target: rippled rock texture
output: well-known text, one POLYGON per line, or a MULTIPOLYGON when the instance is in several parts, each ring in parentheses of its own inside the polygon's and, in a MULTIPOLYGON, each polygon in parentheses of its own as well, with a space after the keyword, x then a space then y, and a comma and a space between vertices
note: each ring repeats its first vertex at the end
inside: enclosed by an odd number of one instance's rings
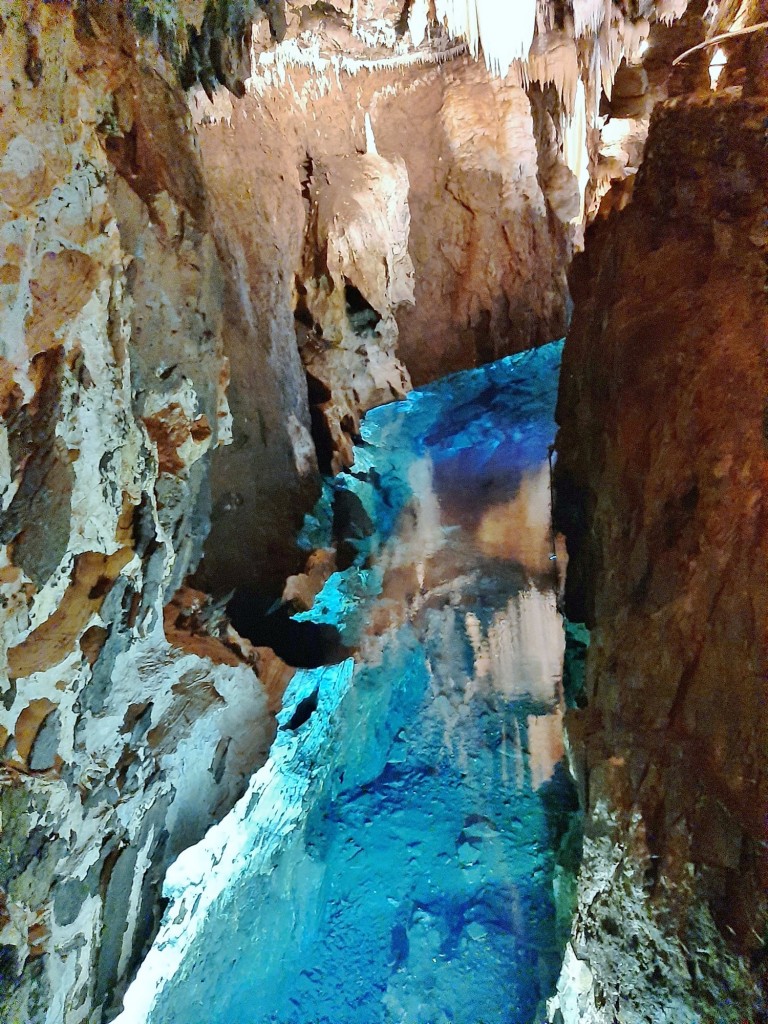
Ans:
POLYGON ((746 86, 742 99, 734 92, 675 101, 655 114, 632 202, 620 213, 595 225, 571 277, 577 312, 566 344, 558 414, 557 521, 568 537, 567 614, 592 629, 582 710, 569 714, 568 736, 588 815, 579 913, 558 1007, 564 1021, 735 1021, 764 1019, 765 1007, 750 985, 764 970, 768 868, 766 845, 768 719, 765 714, 768 534, 766 515, 766 196, 765 99, 746 86))

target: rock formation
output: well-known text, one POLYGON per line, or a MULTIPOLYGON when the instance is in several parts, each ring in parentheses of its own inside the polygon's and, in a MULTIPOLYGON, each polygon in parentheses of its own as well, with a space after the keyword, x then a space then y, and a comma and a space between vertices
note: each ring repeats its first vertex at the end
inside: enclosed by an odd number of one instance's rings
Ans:
MULTIPOLYGON (((291 39, 274 51, 265 22, 252 40, 254 67, 241 98, 219 92, 210 101, 201 88, 191 98, 217 233, 239 273, 238 294, 246 296, 250 311, 225 338, 232 382, 228 393, 234 419, 234 443, 212 461, 213 519, 201 580, 217 591, 253 584, 259 573, 232 548, 229 537, 238 532, 256 561, 262 559, 272 514, 265 506, 260 468, 283 460, 287 490, 293 460, 309 485, 286 505, 308 508, 315 454, 306 448, 306 411, 283 412, 300 440, 288 457, 277 448, 271 420, 263 425, 270 381, 253 363, 263 349, 282 378, 291 372, 290 398, 302 392, 297 347, 306 371, 314 441, 323 470, 344 466, 362 411, 403 394, 411 385, 560 336, 565 327, 567 296, 564 271, 574 230, 569 219, 578 214, 578 186, 558 147, 559 100, 492 79, 486 70, 460 53, 449 66, 418 62, 395 67, 382 57, 351 73, 311 50, 312 65, 291 39)), ((286 560, 273 564, 274 575, 283 579, 293 567, 286 560)))
MULTIPOLYGON (((588 812, 579 904, 552 1018, 566 1023, 728 1019, 767 1013, 754 987, 765 961, 765 669, 765 204, 766 32, 723 41, 716 90, 709 92, 713 46, 697 50, 673 68, 673 57, 713 35, 768 21, 765 1, 700 0, 452 2, 448 0, 146 0, 0 0, 0 639, 4 656, 0 694, 0 1017, 10 1022, 66 1024, 110 1019, 158 924, 165 868, 233 806, 266 756, 291 667, 236 635, 223 610, 233 588, 272 603, 291 574, 293 600, 310 602, 335 556, 318 554, 304 576, 295 538, 326 473, 348 465, 362 412, 426 381, 563 335, 572 309, 565 271, 598 209, 570 283, 576 312, 565 349, 557 478, 558 523, 568 538, 569 659, 578 663, 591 630, 583 692, 573 679, 568 752, 588 812)), ((513 539, 502 508, 479 531, 494 552, 513 539)), ((535 479, 530 499, 545 505, 544 479, 535 479)))
POLYGON ((572 757, 588 814, 578 916, 557 1005, 565 1021, 641 1020, 712 1021, 763 1020, 766 1008, 752 982, 765 970, 768 780, 766 765, 765 665, 768 615, 764 582, 768 544, 764 495, 766 467, 766 214, 765 85, 747 66, 740 86, 683 97, 654 113, 644 158, 629 206, 594 225, 570 278, 576 308, 565 351, 559 410, 556 519, 568 538, 567 615, 591 629, 581 710, 571 711, 567 725, 572 757))
POLYGON ((114 1007, 159 913, 158 889, 166 865, 230 806, 269 747, 271 728, 267 694, 246 660, 218 642, 197 650, 182 625, 170 643, 163 632, 163 605, 199 559, 207 524, 210 451, 230 438, 222 316, 225 271, 218 256, 189 111, 155 53, 137 53, 135 32, 110 10, 72 12, 66 4, 4 4, 0 21, 2 61, 0 209, 2 376, 3 704, 0 731, 2 750, 2 1001, 4 1021, 88 1020, 96 1006, 114 1007))

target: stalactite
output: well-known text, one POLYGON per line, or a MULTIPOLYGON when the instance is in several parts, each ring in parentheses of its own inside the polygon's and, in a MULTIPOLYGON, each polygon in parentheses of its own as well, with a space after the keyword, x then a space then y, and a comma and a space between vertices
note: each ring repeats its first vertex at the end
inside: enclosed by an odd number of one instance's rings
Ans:
POLYGON ((575 110, 577 84, 579 80, 579 69, 577 49, 574 40, 564 32, 551 32, 544 35, 537 35, 533 42, 527 61, 521 63, 521 79, 519 83, 525 87, 533 80, 543 85, 552 84, 556 89, 567 115, 572 116, 575 110))
POLYGON ((586 94, 583 81, 579 80, 576 85, 573 113, 563 126, 563 156, 568 167, 578 180, 580 201, 579 222, 583 221, 586 189, 589 179, 589 159, 587 147, 587 129, 586 94))
POLYGON ((426 37, 429 18, 429 11, 428 0, 414 0, 408 14, 408 25, 413 45, 418 48, 426 37))
POLYGON ((600 68, 600 78, 603 91, 609 100, 611 99, 613 81, 623 56, 622 38, 618 30, 618 23, 615 19, 615 13, 611 12, 604 20, 600 29, 598 40, 598 44, 600 68))
POLYGON ((546 0, 538 0, 537 15, 536 21, 538 33, 544 34, 555 29, 557 24, 557 13, 555 7, 546 0))
POLYGON ((634 21, 627 19, 624 20, 623 29, 623 42, 625 55, 629 61, 636 60, 642 51, 643 45, 647 40, 650 30, 650 24, 646 18, 640 18, 634 21))
MULTIPOLYGON (((482 50, 488 70, 525 88, 534 80, 542 85, 553 84, 569 117, 574 114, 579 71, 576 39, 590 37, 594 46, 593 68, 602 89, 609 97, 616 72, 623 58, 632 59, 648 35, 649 23, 644 16, 635 20, 627 18, 613 0, 573 0, 573 22, 560 31, 546 28, 552 23, 552 12, 542 12, 535 0, 527 0, 513 7, 500 4, 495 0, 436 0, 435 15, 451 35, 465 39, 470 52, 477 58, 482 50)), ((417 45, 424 39, 424 22, 427 11, 426 0, 417 0, 411 12, 413 42, 417 45)), ((676 0, 670 0, 664 16, 670 18, 677 16, 676 0)))
POLYGON ((465 38, 473 55, 478 56, 480 40, 477 13, 477 8, 475 0, 436 0, 436 15, 438 20, 443 23, 452 35, 465 38))
POLYGON ((517 4, 500 4, 495 0, 476 0, 480 37, 488 69, 503 76, 507 72, 512 61, 526 59, 534 36, 536 16, 536 0, 522 0, 517 4))
POLYGON ((318 40, 311 46, 302 45, 295 39, 287 39, 272 49, 252 54, 252 74, 246 85, 249 91, 258 93, 260 80, 266 80, 266 84, 273 84, 275 80, 281 83, 285 81, 286 70, 291 67, 303 67, 311 70, 321 93, 325 91, 332 78, 338 79, 342 73, 354 75, 362 71, 396 70, 411 66, 441 64, 455 59, 467 53, 467 44, 463 42, 443 50, 429 49, 396 53, 391 56, 366 60, 345 56, 330 55, 321 53, 318 40))
POLYGON ((669 24, 681 17, 685 12, 688 5, 688 0, 657 0, 655 11, 656 20, 669 24))
POLYGON ((436 15, 452 35, 466 40, 473 55, 478 55, 481 46, 488 69, 504 78, 514 60, 525 60, 533 40, 536 24, 537 5, 536 0, 519 0, 514 4, 499 4, 497 0, 436 0, 436 15))
POLYGON ((611 0, 573 0, 573 8, 574 28, 576 36, 580 37, 591 34, 597 35, 606 18, 610 18, 612 4, 611 0))

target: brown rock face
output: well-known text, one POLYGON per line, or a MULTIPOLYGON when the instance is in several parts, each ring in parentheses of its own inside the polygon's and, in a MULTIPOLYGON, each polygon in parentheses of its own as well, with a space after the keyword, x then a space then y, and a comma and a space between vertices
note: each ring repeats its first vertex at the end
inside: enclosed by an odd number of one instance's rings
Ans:
POLYGON ((274 682, 269 696, 253 672, 260 659, 208 639, 188 645, 183 629, 163 634, 163 603, 198 560, 207 527, 208 451, 230 436, 222 339, 223 271, 213 236, 185 97, 155 50, 141 47, 119 4, 74 5, 0 0, 0 604, 0 1018, 8 1022, 77 1024, 113 1009, 158 917, 160 884, 167 864, 233 804, 269 746, 282 670, 262 659, 274 682))
POLYGON ((306 368, 315 437, 323 470, 343 466, 362 411, 402 395, 413 379, 419 383, 563 335, 568 293, 564 268, 571 250, 570 216, 579 211, 576 180, 557 153, 558 99, 538 91, 533 101, 520 85, 496 80, 466 55, 444 65, 410 63, 393 69, 384 59, 349 75, 328 62, 311 69, 272 57, 265 23, 261 23, 253 47, 265 47, 241 98, 219 90, 210 99, 199 89, 192 97, 214 233, 229 271, 224 317, 224 345, 232 370, 228 397, 233 416, 233 444, 214 454, 212 465, 213 519, 200 580, 219 592, 258 582, 273 587, 298 569, 285 542, 275 543, 274 523, 283 523, 286 535, 299 526, 314 491, 316 468, 308 430, 306 368), (563 221, 552 211, 570 205, 563 221))
MULTIPOLYGON (((584 709, 570 715, 569 733, 589 816, 581 906, 573 943, 577 957, 592 964, 593 988, 607 998, 617 989, 609 971, 623 969, 598 947, 601 915, 621 889, 618 880, 606 884, 602 895, 587 894, 589 876, 599 874, 596 838, 605 829, 648 870, 634 893, 652 921, 664 921, 655 955, 682 967, 670 970, 654 997, 643 985, 621 1004, 627 1011, 636 1004, 688 1005, 704 1020, 740 1020, 754 1011, 755 997, 735 980, 746 964, 759 971, 766 927, 768 772, 768 719, 765 714, 768 624, 768 542, 766 417, 768 330, 765 289, 767 173, 764 100, 724 96, 676 101, 655 114, 632 201, 624 210, 594 227, 571 277, 576 309, 565 351, 558 415, 557 518, 568 539, 567 614, 591 627, 584 709), (706 941, 692 920, 706 906, 717 928, 706 941)), ((641 954, 624 936, 623 957, 638 967, 641 954)))
MULTIPOLYGON (((289 134, 281 134, 278 123, 262 133, 260 120, 254 109, 223 94, 219 99, 224 105, 226 117, 206 115, 210 123, 198 127, 203 169, 218 253, 228 270, 222 285, 223 343, 229 366, 227 397, 232 414, 232 444, 213 457, 211 471, 211 527, 201 579, 210 588, 224 593, 239 585, 270 587, 277 597, 287 574, 298 568, 291 542, 317 491, 317 468, 310 432, 305 379, 296 344, 293 310, 294 280, 302 246, 304 213, 297 177, 296 158, 289 134)), ((198 103, 208 104, 201 92, 198 103)))
MULTIPOLYGON (((564 271, 570 256, 570 230, 558 220, 549 203, 549 190, 557 187, 553 174, 540 173, 537 143, 549 118, 544 102, 533 104, 523 88, 491 78, 483 68, 463 59, 441 73, 429 88, 412 87, 399 103, 395 98, 381 103, 379 136, 382 152, 395 151, 404 158, 410 178, 411 248, 415 269, 415 303, 398 311, 399 351, 416 385, 562 336, 565 330, 568 294, 564 271)), ((579 214, 576 180, 560 160, 560 165, 579 214)))

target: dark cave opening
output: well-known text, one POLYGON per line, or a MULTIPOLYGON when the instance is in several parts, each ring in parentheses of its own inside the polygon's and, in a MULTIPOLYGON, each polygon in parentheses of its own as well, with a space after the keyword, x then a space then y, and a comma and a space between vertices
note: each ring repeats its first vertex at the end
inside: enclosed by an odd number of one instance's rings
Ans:
POLYGON ((332 462, 337 449, 325 413, 325 405, 332 400, 332 393, 326 384, 309 372, 305 371, 307 386, 311 433, 315 448, 320 473, 325 476, 332 476, 332 462))
POLYGON ((237 589, 230 600, 227 609, 230 620, 237 632, 256 646, 269 647, 288 665, 298 668, 315 668, 331 664, 337 664, 349 656, 349 650, 342 644, 339 632, 334 626, 307 622, 297 622, 292 617, 292 609, 287 605, 275 606, 271 598, 251 588, 243 587, 237 589))
POLYGON ((362 334, 369 330, 375 330, 381 320, 381 316, 375 308, 371 305, 358 288, 345 277, 345 299, 347 316, 355 333, 362 334))

